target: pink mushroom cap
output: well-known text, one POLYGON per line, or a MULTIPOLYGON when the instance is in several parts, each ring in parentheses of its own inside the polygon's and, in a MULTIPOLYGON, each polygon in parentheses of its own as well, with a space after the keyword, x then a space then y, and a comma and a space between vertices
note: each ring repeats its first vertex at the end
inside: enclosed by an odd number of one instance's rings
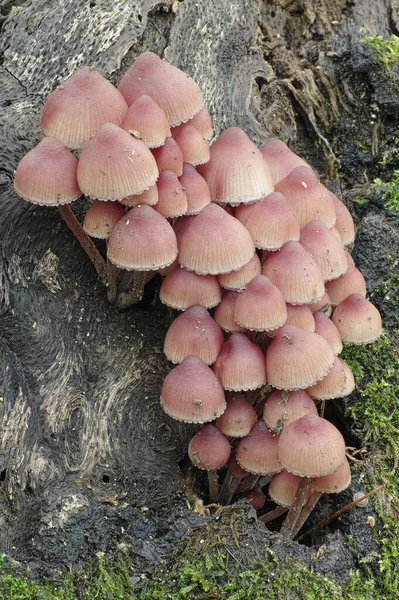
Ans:
POLYGON ((205 425, 191 440, 188 447, 188 452, 191 462, 198 468, 206 470, 216 470, 225 465, 229 458, 231 449, 230 444, 226 437, 213 425, 205 425))
POLYGON ((268 383, 278 389, 291 390, 306 389, 327 375, 334 361, 335 357, 331 347, 326 340, 317 334, 299 328, 293 325, 285 325, 280 329, 280 334, 273 339, 266 352, 266 365, 268 376, 268 383))
POLYGON ((252 342, 243 333, 233 333, 228 340, 224 342, 220 353, 213 366, 213 370, 221 382, 225 390, 236 391, 242 391, 256 389, 260 387, 266 383, 266 373, 264 355, 258 346, 252 342))

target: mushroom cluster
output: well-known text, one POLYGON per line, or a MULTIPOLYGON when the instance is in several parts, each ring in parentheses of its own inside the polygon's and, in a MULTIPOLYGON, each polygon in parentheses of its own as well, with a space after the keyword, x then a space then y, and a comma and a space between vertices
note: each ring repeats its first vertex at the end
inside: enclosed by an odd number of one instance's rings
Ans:
POLYGON ((193 465, 208 472, 210 502, 229 503, 235 494, 241 492, 259 509, 263 505, 264 495, 259 485, 270 481, 270 497, 280 506, 261 518, 266 522, 289 509, 281 533, 294 537, 322 494, 342 491, 350 484, 350 467, 345 455, 345 442, 340 432, 324 416, 325 401, 348 396, 356 386, 351 369, 339 356, 345 343, 368 344, 379 338, 382 327, 379 311, 366 299, 365 282, 346 248, 354 242, 354 223, 344 204, 321 184, 314 172, 281 141, 272 139, 259 151, 240 129, 232 128, 223 132, 210 148, 210 161, 198 168, 208 185, 212 202, 197 215, 181 218, 175 225, 179 249, 178 264, 164 278, 160 292, 162 302, 183 312, 172 322, 165 337, 164 350, 166 357, 177 366, 166 376, 161 395, 161 404, 166 413, 176 419, 197 425, 199 429, 190 442, 188 452, 193 465), (226 467, 225 479, 219 491, 217 470, 226 467))
POLYGON ((324 418, 324 402, 349 395, 354 389, 354 378, 348 365, 339 356, 344 343, 367 344, 379 338, 382 326, 379 312, 366 298, 366 284, 347 249, 355 239, 354 221, 343 203, 323 186, 311 167, 280 140, 269 140, 260 151, 241 128, 228 128, 209 146, 214 131, 198 85, 181 71, 148 51, 139 56, 120 82, 118 90, 94 70, 84 66, 50 94, 43 108, 41 123, 45 138, 21 160, 15 175, 15 189, 22 198, 41 205, 56 205, 108 286, 108 299, 123 308, 141 299, 145 283, 158 271, 164 276, 160 291, 161 302, 182 313, 171 323, 163 348, 168 359, 177 365, 165 378, 161 394, 161 406, 172 418, 199 426, 187 449, 194 466, 208 471, 210 502, 230 503, 235 494, 244 493, 258 510, 266 499, 262 487, 270 482, 269 495, 278 506, 261 518, 266 522, 289 509, 282 532, 293 538, 322 493, 340 492, 351 482, 342 434, 324 418), (81 226, 69 205, 83 194, 92 202, 81 226), (106 259, 91 238, 106 239, 106 259), (227 472, 220 490, 217 470, 224 467, 227 472))
POLYGON ((17 194, 26 200, 41 205, 57 205, 62 216, 81 244, 108 288, 108 299, 122 307, 140 301, 145 283, 156 273, 175 262, 178 252, 176 235, 169 221, 186 214, 197 214, 210 200, 208 187, 194 167, 208 161, 210 153, 208 141, 213 135, 210 117, 204 105, 202 93, 194 81, 178 69, 150 52, 144 52, 122 78, 118 89, 92 68, 81 67, 50 94, 42 110, 41 125, 45 138, 20 161, 15 174, 14 186, 17 194), (92 202, 81 225, 75 216, 69 204, 84 195, 92 202), (106 239, 106 260, 91 238, 106 239))

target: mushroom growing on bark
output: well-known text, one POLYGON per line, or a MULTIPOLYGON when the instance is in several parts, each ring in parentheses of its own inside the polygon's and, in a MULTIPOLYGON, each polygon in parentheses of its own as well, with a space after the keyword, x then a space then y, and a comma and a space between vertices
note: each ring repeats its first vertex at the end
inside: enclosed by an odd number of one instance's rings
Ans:
POLYGON ((45 136, 57 137, 68 149, 81 149, 98 131, 106 123, 113 123, 121 128, 123 119, 128 109, 128 105, 119 91, 108 81, 92 68, 86 66, 80 68, 58 86, 48 97, 44 105, 41 116, 41 126, 45 136))
POLYGON ((341 466, 345 458, 345 442, 340 432, 329 422, 315 414, 309 414, 294 421, 281 432, 278 443, 278 460, 284 469, 302 478, 295 497, 281 531, 282 534, 288 537, 292 537, 297 520, 304 504, 307 492, 312 478, 324 476, 334 472, 341 466))
POLYGON ((228 439, 213 425, 205 425, 191 440, 188 447, 188 452, 191 462, 198 468, 208 471, 209 491, 209 498, 211 503, 216 503, 218 500, 218 479, 217 470, 225 465, 229 458, 231 449, 228 439))
POLYGON ((178 254, 176 236, 170 224, 161 215, 148 205, 139 205, 128 212, 115 226, 109 239, 107 255, 110 262, 119 268, 132 271, 129 288, 123 293, 119 294, 118 299, 119 307, 128 306, 140 300, 144 292, 144 284, 153 277, 154 272, 173 263, 178 254))
POLYGON ((106 283, 108 278, 108 272, 106 263, 74 214, 69 204, 80 197, 82 193, 79 187, 77 179, 78 160, 59 140, 53 137, 46 137, 21 159, 16 171, 14 181, 14 188, 17 194, 25 200, 36 204, 50 206, 57 206, 65 222, 71 230, 94 265, 103 282, 106 283))

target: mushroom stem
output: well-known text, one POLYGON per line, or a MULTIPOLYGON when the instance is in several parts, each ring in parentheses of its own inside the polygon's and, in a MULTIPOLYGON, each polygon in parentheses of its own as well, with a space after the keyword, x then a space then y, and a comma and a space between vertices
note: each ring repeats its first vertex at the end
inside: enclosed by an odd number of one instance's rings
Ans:
POLYGON ((373 495, 377 492, 383 489, 386 485, 382 484, 370 492, 366 494, 347 504, 343 507, 328 517, 317 524, 309 530, 308 530, 300 535, 297 541, 298 541, 306 536, 310 535, 311 533, 327 524, 332 520, 344 512, 345 512, 354 506, 358 504, 367 498, 373 495))
POLYGON ((157 271, 132 271, 125 274, 121 283, 121 289, 117 292, 116 305, 119 309, 125 309, 141 301, 144 293, 144 287, 155 275, 157 271))
POLYGON ((63 219, 77 239, 95 267, 103 283, 107 286, 108 278, 108 271, 106 263, 94 243, 84 230, 73 212, 71 207, 68 203, 64 205, 59 205, 59 211, 63 219))
POLYGON ((268 474, 263 476, 258 480, 258 485, 261 489, 262 488, 270 482, 273 476, 272 474, 268 474))
POLYGON ((261 516, 259 519, 261 521, 265 524, 268 523, 277 518, 283 514, 288 511, 288 507, 281 506, 277 506, 276 508, 261 516))
POLYGON ((233 476, 230 472, 227 472, 220 491, 220 504, 225 505, 229 505, 233 497, 242 478, 238 478, 233 476))
POLYGON ((214 504, 218 503, 218 495, 219 497, 218 488, 218 475, 217 470, 208 470, 209 493, 209 500, 210 504, 214 504))
POLYGON ((324 398, 321 402, 320 407, 320 415, 323 419, 324 418, 325 408, 325 404, 326 402, 324 398))
POLYGON ((116 300, 117 294, 117 277, 120 270, 107 259, 108 284, 107 299, 110 304, 114 304, 116 300))
POLYGON ((293 502, 290 508, 287 516, 285 520, 281 529, 281 534, 284 536, 292 539, 293 535, 293 531, 305 501, 307 491, 312 479, 313 478, 307 477, 303 477, 300 482, 293 502))
POLYGON ((259 478, 259 475, 255 474, 253 474, 249 476, 242 479, 240 483, 237 488, 237 492, 238 492, 242 493, 250 490, 254 488, 259 478))
POLYGON ((299 515, 295 526, 292 533, 293 539, 298 533, 304 524, 318 502, 323 493, 316 490, 314 490, 310 497, 303 507, 299 515))

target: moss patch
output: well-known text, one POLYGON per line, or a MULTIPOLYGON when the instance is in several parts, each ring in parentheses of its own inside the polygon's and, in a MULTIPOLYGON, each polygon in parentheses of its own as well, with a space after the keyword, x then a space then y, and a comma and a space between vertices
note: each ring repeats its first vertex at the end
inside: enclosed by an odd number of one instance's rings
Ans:
POLYGON ((382 193, 382 198, 383 198, 385 207, 389 210, 399 213, 399 170, 394 170, 392 177, 389 182, 385 182, 378 178, 373 181, 373 186, 380 189, 382 193))
POLYGON ((399 62, 399 37, 394 35, 393 35, 388 38, 383 38, 382 36, 366 37, 364 38, 364 42, 370 47, 374 49, 377 52, 379 60, 386 66, 390 66, 399 62))
POLYGON ((345 347, 342 357, 350 364, 356 376, 356 387, 355 402, 348 408, 347 413, 353 420, 356 430, 369 451, 366 459, 367 485, 369 489, 385 484, 385 493, 377 495, 373 502, 377 512, 384 524, 382 534, 378 537, 381 548, 381 557, 380 561, 381 577, 379 583, 384 597, 399 597, 399 574, 393 567, 399 563, 399 482, 397 470, 399 459, 399 412, 398 408, 399 390, 399 351, 395 341, 398 332, 393 332, 393 335, 384 334, 380 340, 369 346, 360 347, 350 346, 345 347))

